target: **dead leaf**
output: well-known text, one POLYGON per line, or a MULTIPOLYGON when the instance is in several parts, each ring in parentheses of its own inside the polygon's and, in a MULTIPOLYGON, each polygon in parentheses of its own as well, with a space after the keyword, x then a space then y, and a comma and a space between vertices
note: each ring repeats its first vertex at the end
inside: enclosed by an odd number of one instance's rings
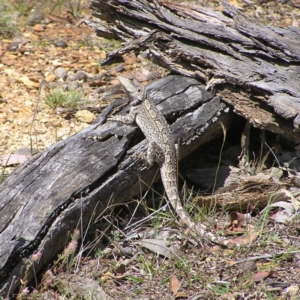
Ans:
POLYGON ((222 225, 215 224, 214 226, 214 230, 217 231, 225 230, 226 228, 226 226, 222 225))
POLYGON ((46 16, 50 21, 60 23, 72 23, 73 21, 71 17, 69 15, 65 17, 62 17, 48 13, 46 13, 46 16))
POLYGON ((120 266, 119 266, 115 269, 115 273, 118 275, 123 275, 126 271, 126 266, 124 264, 120 264, 120 266))
POLYGON ((288 299, 295 299, 297 298, 293 298, 297 296, 299 290, 299 286, 297 285, 291 285, 285 289, 284 293, 287 297, 288 295, 288 299))
POLYGON ((292 196, 291 198, 292 202, 280 201, 276 202, 271 205, 271 207, 276 207, 277 209, 270 214, 270 219, 280 223, 284 223, 291 220, 293 218, 299 207, 299 201, 297 200, 292 196))
POLYGON ((245 217, 242 213, 236 212, 232 212, 230 215, 231 220, 231 224, 229 225, 228 230, 236 231, 242 231, 244 230, 243 225, 245 222, 245 217))
POLYGON ((235 251, 236 250, 230 249, 224 249, 223 253, 225 257, 226 256, 232 256, 235 251))
POLYGON ((177 277, 175 275, 171 275, 170 289, 174 295, 175 299, 187 298, 185 297, 187 297, 184 291, 179 291, 181 284, 177 277))
POLYGON ((251 277, 251 279, 255 282, 260 282, 266 278, 275 278, 277 277, 277 273, 276 272, 271 270, 272 271, 262 271, 258 272, 251 277))
POLYGON ((243 245, 247 245, 251 243, 255 240, 258 235, 258 233, 256 232, 253 233, 245 235, 232 239, 227 239, 226 242, 233 244, 237 246, 243 245))
POLYGON ((241 8, 239 1, 235 0, 230 0, 229 3, 234 6, 237 7, 237 8, 242 10, 242 6, 241 8))
POLYGON ((220 245, 215 245, 211 247, 211 250, 214 252, 220 251, 222 249, 220 245))
POLYGON ((185 292, 181 291, 177 292, 177 294, 175 295, 175 299, 178 299, 187 298, 187 296, 185 292))
POLYGON ((297 27, 299 27, 299 24, 297 20, 293 15, 292 18, 292 26, 297 27))
POLYGON ((104 281, 109 281, 116 280, 125 279, 126 277, 126 275, 125 274, 121 275, 113 275, 113 274, 109 272, 105 272, 107 273, 103 274, 103 276, 101 276, 101 280, 104 281))
POLYGON ((259 272, 258 272, 251 277, 251 279, 255 282, 259 282, 263 280, 269 276, 269 271, 261 271, 259 272))
POLYGON ((39 32, 45 31, 44 30, 44 29, 42 25, 38 24, 37 24, 33 26, 33 30, 39 32))
POLYGON ((184 257, 184 253, 177 247, 164 240, 158 239, 144 239, 136 241, 134 243, 146 248, 153 252, 166 257, 170 259, 173 258, 180 258, 184 257))
POLYGON ((108 272, 104 273, 101 277, 101 281, 105 282, 106 281, 113 281, 111 280, 115 277, 114 276, 111 272, 108 272))
POLYGON ((178 291, 180 286, 180 282, 176 276, 175 275, 171 275, 171 290, 174 295, 176 295, 178 291))
POLYGON ((294 196, 290 191, 284 189, 283 192, 286 196, 288 196, 293 205, 295 210, 298 210, 300 207, 300 203, 294 196))
POLYGON ((3 64, 9 66, 13 66, 17 65, 16 60, 16 58, 6 57, 8 56, 2 56, 2 58, 1 59, 3 64))

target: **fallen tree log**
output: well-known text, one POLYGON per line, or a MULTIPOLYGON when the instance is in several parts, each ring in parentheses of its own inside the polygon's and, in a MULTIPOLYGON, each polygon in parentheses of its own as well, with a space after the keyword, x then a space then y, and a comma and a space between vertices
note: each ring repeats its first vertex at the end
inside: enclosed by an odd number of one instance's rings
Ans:
MULTIPOLYGON (((89 127, 81 132, 52 146, 43 153, 38 154, 15 170, 0 187, 0 295, 5 296, 13 293, 20 284, 20 279, 27 281, 65 247, 68 240, 75 228, 81 228, 84 233, 92 216, 99 215, 105 210, 108 204, 113 205, 125 202, 152 183, 158 167, 139 171, 141 162, 131 155, 136 151, 144 151, 146 144, 139 129, 135 126, 122 125, 117 122, 106 122, 102 120, 102 125, 98 123, 89 127), (39 259, 34 261, 30 258, 37 252, 39 259), (96 140, 92 139, 96 135, 96 140)), ((171 128, 176 140, 181 139, 180 158, 184 157, 200 146, 223 132, 218 120, 227 126, 234 120, 233 114, 220 99, 209 92, 195 79, 178 76, 168 76, 148 85, 147 90, 150 96, 172 125, 171 128)), ((129 105, 123 109, 123 114, 129 111, 129 105)))
POLYGON ((123 40, 126 44, 107 57, 103 64, 119 59, 125 53, 131 51, 145 55, 150 59, 173 72, 196 78, 202 81, 226 102, 233 106, 236 113, 244 117, 256 127, 277 133, 292 141, 299 143, 300 105, 300 32, 298 28, 277 28, 256 23, 226 1, 222 1, 222 13, 211 11, 192 5, 174 3, 162 0, 138 0, 134 1, 126 0, 93 0, 90 5, 96 18, 86 23, 94 27, 99 35, 123 40))

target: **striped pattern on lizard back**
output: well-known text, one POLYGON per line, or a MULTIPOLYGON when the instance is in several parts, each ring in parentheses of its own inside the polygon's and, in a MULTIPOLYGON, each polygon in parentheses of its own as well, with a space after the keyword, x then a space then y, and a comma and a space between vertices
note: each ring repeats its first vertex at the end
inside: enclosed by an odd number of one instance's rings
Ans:
MULTIPOLYGON (((176 150, 173 137, 170 131, 169 126, 165 119, 161 114, 152 101, 146 98, 140 106, 139 112, 136 116, 135 120, 139 127, 142 131, 149 142, 155 142, 162 151, 163 155, 163 161, 160 167, 160 171, 163 183, 168 197, 171 202, 179 200, 177 185, 177 159, 176 150)), ((161 161, 156 161, 159 163, 161 161)))

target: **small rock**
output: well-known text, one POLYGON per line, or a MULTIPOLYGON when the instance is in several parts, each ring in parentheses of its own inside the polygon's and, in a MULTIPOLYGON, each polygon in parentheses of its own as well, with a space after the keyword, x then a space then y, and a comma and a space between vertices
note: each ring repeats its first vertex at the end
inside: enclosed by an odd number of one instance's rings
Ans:
POLYGON ((137 59, 136 55, 134 53, 130 53, 128 54, 124 54, 123 57, 125 65, 132 65, 136 63, 137 59))
POLYGON ((74 81, 74 76, 75 76, 74 72, 71 71, 73 70, 69 70, 68 75, 68 79, 69 77, 70 81, 74 81))
POLYGON ((74 81, 79 80, 84 80, 82 81, 86 82, 88 77, 86 73, 87 72, 82 71, 78 71, 78 73, 77 71, 74 77, 74 81))
POLYGON ((67 72, 66 69, 62 67, 58 67, 55 71, 56 78, 58 79, 62 78, 64 81, 67 76, 67 72))
POLYGON ((45 30, 44 29, 42 25, 41 24, 37 24, 33 26, 33 30, 37 32, 41 32, 45 30))
POLYGON ((31 14, 30 15, 28 20, 28 24, 31 26, 36 25, 34 24, 40 23, 43 19, 44 21, 45 15, 40 11, 35 11, 31 14))
POLYGON ((58 67, 62 65, 62 61, 59 59, 54 59, 52 62, 52 64, 53 66, 58 67))
POLYGON ((256 263, 253 261, 245 261, 245 262, 238 264, 238 265, 237 269, 242 273, 244 274, 247 273, 256 271, 257 269, 256 263))
POLYGON ((50 74, 46 77, 46 81, 48 82, 52 82, 56 79, 56 75, 54 74, 50 74))
POLYGON ((110 81, 110 84, 115 85, 119 85, 120 83, 118 79, 114 79, 110 81))
POLYGON ((6 49, 8 51, 15 51, 21 48, 23 43, 20 41, 18 42, 12 42, 9 44, 8 45, 6 49))
POLYGON ((14 112, 18 112, 21 110, 17 107, 11 107, 11 111, 14 112))
POLYGON ((60 41, 55 41, 51 43, 56 47, 59 47, 64 48, 68 47, 68 45, 65 41, 59 40, 60 41))
POLYGON ((88 124, 92 123, 95 119, 96 118, 94 114, 86 110, 82 110, 78 111, 75 115, 76 119, 80 121, 81 122, 88 123, 88 124))
POLYGON ((19 82, 23 83, 27 87, 31 89, 35 89, 39 88, 39 83, 31 80, 28 76, 24 75, 19 77, 18 77, 15 79, 19 82))

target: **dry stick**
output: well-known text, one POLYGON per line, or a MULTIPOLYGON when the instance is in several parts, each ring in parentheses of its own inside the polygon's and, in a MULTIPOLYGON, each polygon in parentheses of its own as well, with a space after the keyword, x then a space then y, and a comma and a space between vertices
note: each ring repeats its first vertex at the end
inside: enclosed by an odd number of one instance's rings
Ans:
POLYGON ((223 132, 223 141, 221 146, 219 158, 217 167, 215 177, 214 183, 212 191, 212 194, 214 194, 216 186, 217 180, 217 178, 219 170, 221 163, 222 158, 222 154, 226 139, 226 129, 223 123, 221 122, 219 122, 222 128, 223 132))
POLYGON ((14 274, 13 279, 14 280, 12 280, 9 288, 7 293, 7 297, 4 299, 7 300, 9 299, 10 292, 13 285, 15 281, 16 277, 14 274))
POLYGON ((269 150, 272 154, 277 163, 279 168, 281 167, 280 164, 279 160, 278 160, 276 155, 270 146, 265 142, 264 143, 268 148, 269 150))
POLYGON ((42 79, 39 85, 39 88, 37 101, 36 106, 34 112, 33 119, 31 124, 30 133, 30 147, 31 155, 33 155, 33 148, 32 133, 32 129, 34 129, 35 136, 36 148, 38 149, 37 135, 35 125, 35 121, 38 110, 38 106, 40 101, 41 90, 43 85, 45 82, 45 81, 46 80, 42 79))
POLYGON ((249 164, 249 142, 250 136, 251 124, 248 120, 245 126, 242 134, 241 143, 242 151, 240 156, 239 157, 239 167, 241 170, 245 170, 245 168, 247 168, 249 164))
POLYGON ((283 255, 286 254, 293 254, 300 253, 300 250, 297 250, 293 251, 289 251, 291 252, 285 251, 287 252, 281 252, 273 254, 269 254, 258 256, 246 258, 246 259, 235 262, 234 263, 229 266, 231 266, 248 261, 256 260, 259 259, 270 258, 283 255))

